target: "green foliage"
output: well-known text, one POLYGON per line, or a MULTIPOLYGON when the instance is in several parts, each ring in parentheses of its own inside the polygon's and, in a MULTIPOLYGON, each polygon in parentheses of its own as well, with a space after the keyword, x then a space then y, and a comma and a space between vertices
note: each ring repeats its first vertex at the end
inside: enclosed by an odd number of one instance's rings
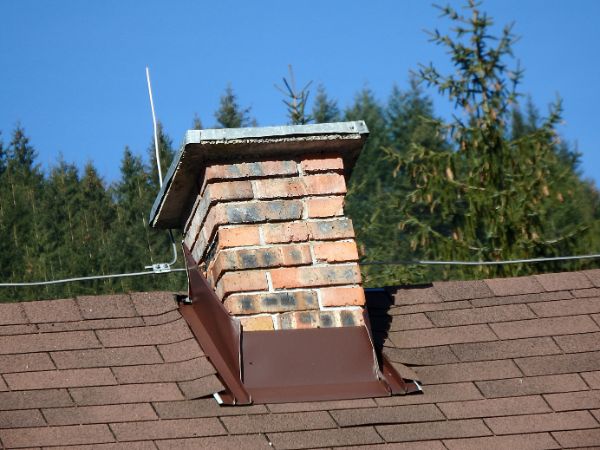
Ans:
POLYGON ((237 98, 230 84, 228 85, 220 99, 220 104, 219 108, 215 113, 215 117, 217 121, 217 128, 236 128, 248 126, 252 121, 249 116, 251 108, 242 109, 239 104, 237 98))
POLYGON ((318 85, 316 94, 312 110, 312 117, 315 123, 325 123, 336 122, 340 120, 341 116, 337 103, 334 99, 329 98, 323 85, 318 85))
POLYGON ((313 119, 310 115, 306 114, 305 111, 310 93, 309 88, 312 82, 311 80, 301 89, 297 91, 293 70, 291 65, 289 65, 289 80, 283 77, 283 81, 284 87, 274 86, 286 97, 283 101, 287 108, 288 119, 292 125, 302 124, 306 124, 312 121, 313 119))

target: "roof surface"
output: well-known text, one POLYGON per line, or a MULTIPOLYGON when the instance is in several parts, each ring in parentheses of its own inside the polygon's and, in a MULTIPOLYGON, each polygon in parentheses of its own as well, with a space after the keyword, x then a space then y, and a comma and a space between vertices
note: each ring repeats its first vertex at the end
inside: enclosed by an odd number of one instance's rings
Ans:
POLYGON ((369 293, 368 304, 376 341, 393 361, 411 366, 423 383, 423 394, 364 400, 221 407, 209 395, 221 388, 212 368, 178 311, 172 295, 164 293, 106 296, 0 305, 0 448, 69 446, 98 449, 187 448, 280 449, 351 446, 410 449, 591 447, 600 445, 600 270, 519 278, 464 282, 448 282, 369 293))

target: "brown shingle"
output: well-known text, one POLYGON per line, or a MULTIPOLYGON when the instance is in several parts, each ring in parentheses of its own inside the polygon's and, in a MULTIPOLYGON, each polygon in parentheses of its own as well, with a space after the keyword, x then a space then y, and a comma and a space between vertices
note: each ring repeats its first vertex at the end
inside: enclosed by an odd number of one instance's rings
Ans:
POLYGON ((411 424, 401 424, 377 426, 376 429, 385 440, 389 442, 396 442, 455 438, 481 436, 487 436, 492 434, 481 419, 469 419, 465 420, 461 420, 437 422, 429 422, 425 427, 423 423, 411 424))
POLYGON ((449 346, 434 346, 436 347, 416 348, 410 349, 384 348, 383 353, 392 361, 414 365, 432 365, 458 362, 458 360, 454 353, 451 351, 449 346))
POLYGON ((342 400, 334 401, 312 402, 291 403, 269 404, 268 409, 272 412, 295 412, 308 411, 331 410, 357 408, 372 408, 378 406, 373 399, 358 399, 356 400, 342 400))
POLYGON ((177 385, 172 383, 149 383, 145 384, 138 384, 98 387, 72 388, 69 390, 75 402, 79 405, 98 405, 145 402, 177 400, 183 400, 183 397, 177 385))
POLYGON ((38 409, 32 409, 28 410, 0 411, 0 429, 9 428, 36 427, 45 426, 46 422, 38 409))
POLYGON ((552 433, 553 437, 565 448, 586 447, 592 448, 597 447, 600 440, 600 428, 595 429, 571 431, 557 432, 552 433))
POLYGON ((113 442, 114 438, 107 425, 104 424, 100 425, 84 425, 56 427, 28 428, 0 430, 0 439, 7 448, 46 446, 73 445, 113 442))
POLYGON ((154 420, 158 417, 149 403, 140 403, 138 404, 78 407, 76 408, 56 408, 44 409, 43 413, 49 425, 65 425, 86 424, 116 422, 154 420))
POLYGON ((0 336, 15 335, 33 333, 38 333, 38 326, 31 324, 22 324, 18 325, 0 325, 0 336))
POLYGON ((589 279, 582 272, 565 272, 561 273, 535 275, 536 280, 543 286, 546 291, 560 291, 578 289, 588 288, 593 286, 589 279))
POLYGON ((438 406, 448 419, 482 418, 486 417, 503 416, 521 414, 531 414, 535 413, 552 412, 541 396, 523 396, 525 397, 491 399, 443 403, 438 406))
POLYGON ((0 303, 0 325, 24 324, 28 322, 23 310, 21 304, 6 304, 0 303))
POLYGON ((401 396, 385 397, 375 399, 376 403, 381 406, 388 406, 418 404, 437 403, 438 405, 443 402, 477 400, 484 398, 473 382, 461 382, 455 383, 432 385, 427 385, 422 394, 401 396))
POLYGON ((591 372, 583 373, 581 375, 585 380, 588 385, 593 389, 600 389, 600 371, 595 371, 591 372))
POLYGON ((554 338, 563 351, 568 353, 581 352, 600 350, 600 331, 595 333, 590 333, 562 336, 558 336, 554 338))
POLYGON ((571 373, 600 370, 600 352, 585 352, 582 353, 562 355, 544 356, 516 359, 515 361, 526 376, 537 375, 571 373))
POLYGON ((203 356, 205 356, 196 339, 189 339, 184 341, 171 344, 159 345, 158 347, 161 354, 165 361, 172 362, 183 361, 203 356))
POLYGON ((149 325, 158 325, 172 322, 179 319, 181 317, 179 311, 175 310, 176 311, 171 311, 163 314, 151 316, 144 316, 143 318, 144 324, 149 325))
POLYGON ((277 413, 261 415, 239 416, 224 417, 220 419, 229 432, 233 434, 241 434, 273 432, 296 431, 311 429, 322 429, 337 428, 336 424, 332 419, 330 415, 323 411, 316 412, 288 413, 277 413))
POLYGON ((480 343, 452 344, 450 347, 455 355, 462 361, 480 361, 502 359, 531 356, 548 355, 561 353, 560 349, 550 337, 515 339, 504 341, 500 341, 480 343))
POLYGON ((579 375, 575 374, 566 374, 564 375, 552 375, 533 377, 524 377, 504 380, 482 381, 476 382, 478 387, 486 397, 490 398, 499 397, 509 397, 526 395, 587 390, 587 387, 579 375))
POLYGON ((23 308, 30 322, 35 323, 60 322, 65 322, 78 321, 83 320, 77 305, 73 299, 64 299, 62 300, 40 301, 23 303, 23 308))
POLYGON ((582 273, 592 282, 594 286, 599 287, 600 287, 600 269, 594 269, 592 270, 587 270, 580 273, 582 273))
POLYGON ((580 316, 558 317, 542 319, 537 319, 499 323, 493 323, 489 325, 497 335, 502 339, 512 339, 539 336, 553 336, 565 334, 584 333, 595 331, 600 331, 597 324, 593 322, 589 316, 582 315, 580 316))
POLYGON ((162 363, 149 365, 117 367, 112 369, 117 379, 121 384, 136 383, 161 382, 172 381, 187 381, 199 378, 216 372, 213 367, 206 358, 197 358, 187 361, 171 363, 162 363))
POLYGON ((194 399, 217 393, 223 390, 223 386, 217 377, 213 375, 209 375, 204 377, 189 381, 178 382, 178 386, 186 398, 190 399, 194 399))
POLYGON ((481 299, 475 299, 470 302, 473 306, 478 307, 501 305, 524 303, 531 303, 547 301, 568 299, 574 297, 567 291, 560 291, 556 292, 547 292, 536 294, 529 294, 513 296, 487 298, 481 299))
POLYGON ((549 433, 536 433, 534 434, 527 434, 473 438, 462 439, 444 440, 444 445, 450 450, 478 450, 483 449, 506 450, 536 450, 557 449, 561 447, 554 440, 549 433))
POLYGON ((427 303, 433 303, 442 302, 443 300, 433 287, 413 287, 409 288, 399 288, 393 295, 395 305, 407 305, 427 303))
POLYGON ((596 313, 600 312, 600 299, 588 298, 583 299, 572 299, 560 301, 538 303, 530 305, 531 309, 540 317, 569 316, 584 314, 596 313))
POLYGON ((177 321, 162 325, 123 329, 111 330, 101 330, 97 331, 97 336, 105 347, 119 347, 143 345, 165 344, 183 341, 192 337, 192 335, 185 321, 181 319, 177 321))
POLYGON ((495 296, 511 296, 518 295, 539 293, 544 291, 544 289, 540 283, 533 277, 517 277, 513 278, 486 279, 485 282, 495 296))
POLYGON ((307 449, 312 448, 345 445, 363 445, 383 442, 373 427, 358 427, 350 429, 316 430, 291 432, 273 433, 268 433, 267 436, 275 448, 283 450, 290 449, 307 449))
POLYGON ((70 331, 104 329, 108 329, 127 328, 139 326, 144 326, 144 321, 139 317, 131 317, 129 318, 103 319, 87 320, 76 322, 46 323, 39 324, 38 327, 41 332, 51 332, 70 331))
POLYGON ((133 317, 137 315, 129 295, 109 295, 105 296, 78 297, 77 300, 83 316, 86 319, 101 319, 108 318, 133 317))
POLYGON ((485 422, 495 434, 508 434, 529 433, 549 431, 568 430, 591 428, 597 428, 598 424, 589 412, 585 411, 576 411, 574 412, 523 415, 512 416, 506 417, 500 417, 485 419, 485 422))
POLYGON ((487 325, 471 325, 465 326, 416 330, 408 330, 400 332, 393 332, 389 333, 389 337, 394 344, 399 348, 416 348, 470 342, 495 341, 497 338, 487 325))
POLYGON ((434 326, 428 318, 422 313, 418 313, 414 314, 393 316, 390 325, 390 330, 393 331, 407 330, 425 328, 431 328, 434 326))
POLYGON ((58 370, 44 371, 24 373, 17 373, 5 374, 4 377, 7 383, 12 390, 26 390, 31 389, 33 390, 42 389, 72 387, 114 385, 118 384, 109 368, 93 368, 89 369, 80 369, 58 370))
POLYGON ((8 410, 27 409, 49 407, 57 407, 72 406, 73 402, 67 389, 47 389, 38 391, 21 391, 0 393, 0 410, 8 410))
POLYGON ((502 360, 498 361, 461 363, 434 366, 416 367, 415 369, 420 376, 424 384, 434 384, 467 381, 489 380, 507 378, 513 378, 521 376, 521 372, 513 362, 509 360, 502 360))
POLYGON ((533 313, 526 305, 520 304, 515 305, 508 305, 488 307, 466 309, 446 311, 428 312, 427 315, 433 322, 437 326, 441 327, 498 322, 536 318, 533 313))
POLYGON ((0 354, 10 354, 29 353, 49 351, 100 347, 100 343, 93 332, 89 331, 82 331, 80 332, 67 332, 27 335, 4 336, 0 337, 0 354))
POLYGON ((131 298, 134 306, 138 314, 144 316, 160 315, 177 309, 177 303, 174 294, 169 292, 148 292, 146 293, 132 293, 131 298))
POLYGON ((55 367, 47 353, 31 353, 29 354, 24 354, 4 355, 0 356, 0 373, 22 372, 31 371, 36 371, 54 369, 55 367))
POLYGON ((178 419, 147 422, 110 423, 110 428, 114 433, 118 441, 129 441, 157 439, 164 439, 185 437, 210 436, 226 434, 224 428, 216 418, 197 418, 193 419, 178 419))
POLYGON ((361 425, 378 424, 395 423, 426 422, 430 421, 443 420, 444 416, 435 405, 427 404, 421 405, 414 405, 387 407, 381 407, 376 410, 364 409, 357 409, 332 411, 331 414, 339 426, 344 427, 349 427, 361 425))
POLYGON ((433 285, 437 293, 442 297, 444 301, 468 300, 491 297, 495 296, 484 281, 449 281, 447 282, 434 282, 433 285))
POLYGON ((223 416, 236 415, 262 414, 269 413, 264 405, 256 405, 246 406, 240 405, 231 407, 223 406, 219 406, 213 398, 182 401, 155 402, 153 405, 159 416, 163 419, 170 419, 223 416))
POLYGON ((158 363, 162 360, 155 346, 138 346, 136 347, 110 348, 64 351, 50 353, 52 357, 59 369, 70 368, 82 368, 120 366, 124 366, 140 364, 149 364, 158 363))
POLYGON ((264 435, 240 435, 236 436, 225 436, 197 438, 160 440, 155 443, 160 450, 190 450, 205 449, 232 450, 252 450, 259 449, 268 450, 272 449, 264 435))
POLYGON ((564 393, 549 394, 544 396, 546 400, 555 411, 564 411, 584 409, 591 409, 600 408, 600 391, 584 391, 564 393))

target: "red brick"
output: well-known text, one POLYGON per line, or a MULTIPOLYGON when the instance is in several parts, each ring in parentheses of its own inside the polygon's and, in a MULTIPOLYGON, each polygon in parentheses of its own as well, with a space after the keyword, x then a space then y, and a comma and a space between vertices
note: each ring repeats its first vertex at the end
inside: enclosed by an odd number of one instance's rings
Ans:
POLYGON ((82 444, 97 444, 109 442, 113 442, 114 438, 107 425, 103 424, 101 425, 85 425, 54 427, 30 428, 0 430, 0 439, 7 448, 28 447, 79 445, 82 444))
POLYGON ((481 418, 497 416, 502 416, 551 412, 551 410, 541 396, 525 396, 514 398, 504 398, 442 403, 438 405, 444 414, 448 419, 481 418))
POLYGON ((313 248, 315 257, 318 262, 326 262, 330 263, 343 262, 349 262, 358 261, 359 257, 357 247, 354 241, 336 241, 332 242, 313 243, 313 248))
POLYGON ((299 431, 313 429, 317 429, 336 428, 337 426, 327 412, 323 411, 316 412, 290 413, 275 413, 260 415, 226 417, 220 418, 230 434, 244 434, 274 432, 293 431, 299 431))
POLYGON ((304 449, 345 445, 363 445, 383 442, 373 427, 359 427, 350 429, 316 430, 275 433, 269 433, 268 438, 275 448, 283 450, 290 449, 304 449))
POLYGON ((584 391, 564 393, 549 394, 544 396, 546 400, 555 411, 563 411, 585 409, 591 409, 600 408, 600 390, 594 390, 592 391, 584 391))
POLYGON ((220 179, 241 179, 279 175, 296 175, 298 171, 296 162, 288 160, 289 161, 264 161, 249 163, 226 164, 220 165, 213 165, 206 168, 205 175, 205 181, 220 179))
POLYGON ((149 364, 161 362, 161 358, 155 347, 151 346, 139 346, 137 347, 111 348, 78 350, 72 351, 52 352, 52 358, 59 369, 82 368, 117 366, 141 364, 149 364))
POLYGON ((4 378, 12 390, 45 389, 54 388, 90 386, 113 385, 117 383, 109 368, 95 368, 91 369, 82 369, 58 370, 33 372, 29 372, 25 375, 21 373, 4 374, 4 378))
POLYGON ((254 183, 256 194, 256 198, 261 199, 288 198, 296 198, 306 195, 306 187, 302 179, 298 178, 272 178, 270 179, 264 179, 255 181, 254 183))
POLYGON ((433 285, 438 294, 446 301, 467 300, 481 298, 492 297, 493 294, 484 281, 450 281, 446 282, 434 282, 433 285))
POLYGON ((0 354, 17 354, 58 350, 89 348, 100 347, 100 343, 93 332, 89 331, 83 331, 79 332, 71 332, 49 333, 33 335, 21 335, 0 337, 0 354))
POLYGON ((558 273, 535 275, 536 280, 543 286, 546 291, 556 291, 589 288, 593 286, 589 279, 581 272, 564 272, 562 273, 558 273))
POLYGON ((131 297, 134 307, 139 315, 148 316, 163 314, 177 309, 177 303, 174 294, 171 292, 145 292, 143 293, 132 293, 131 297))
POLYGON ((276 289, 325 286, 336 285, 359 284, 361 281, 360 271, 357 264, 344 265, 313 267, 283 268, 272 270, 271 275, 273 286, 276 289))
POLYGON ((183 393, 186 399, 196 399, 201 397, 205 397, 224 390, 224 387, 215 375, 207 375, 209 376, 202 377, 195 380, 178 382, 179 387, 183 393))
POLYGON ((116 377, 120 384, 157 382, 180 381, 192 380, 215 372, 213 367, 206 358, 196 358, 191 360, 180 362, 154 364, 150 365, 116 367, 112 369, 116 377))
POLYGON ((480 419, 469 419, 467 420, 461 420, 437 422, 428 422, 426 425, 422 423, 408 424, 401 424, 378 426, 376 428, 380 435, 388 442, 421 441, 421 440, 444 439, 478 436, 487 436, 492 434, 480 419))
POLYGON ((595 333, 591 333, 562 336, 556 336, 555 340, 564 352, 569 353, 582 352, 600 350, 600 331, 595 333))
POLYGON ((554 342, 551 337, 541 337, 539 338, 529 338, 492 342, 456 344, 451 346, 452 350, 458 357, 461 361, 479 361, 499 359, 557 354, 561 352, 560 348, 554 342))
POLYGON ((65 299, 63 300, 57 300, 33 302, 27 302, 23 303, 23 307, 30 322, 34 323, 53 322, 61 322, 76 321, 83 320, 78 307, 74 300, 70 299, 65 299))
POLYGON ((305 185, 305 190, 308 195, 321 195, 344 194, 346 193, 346 186, 344 176, 340 174, 332 173, 326 173, 328 174, 309 175, 305 175, 302 179, 305 185))
POLYGON ((587 390, 587 387, 581 378, 575 374, 567 374, 563 375, 555 375, 518 378, 502 380, 484 381, 475 382, 486 398, 503 397, 508 397, 561 392, 561 393, 574 391, 587 390))
POLYGON ((403 331, 398 333, 390 333, 389 337, 394 344, 399 348, 414 348, 470 342, 497 341, 497 337, 492 332, 487 325, 469 325, 454 327, 403 331))
POLYGON ((29 354, 21 354, 0 356, 0 373, 22 372, 33 371, 47 370, 55 368, 48 354, 44 353, 33 353, 29 354))
POLYGON ((593 389, 600 389, 600 371, 595 371, 591 372, 583 373, 581 375, 585 380, 588 385, 593 389))
POLYGON ((194 419, 182 419, 166 420, 147 422, 140 422, 118 423, 111 424, 111 428, 115 435, 118 441, 127 441, 174 438, 184 437, 205 436, 226 434, 224 428, 219 422, 217 418, 198 418, 194 419))
POLYGON ((322 288, 320 289, 322 305, 326 307, 341 306, 365 306, 365 296, 364 289, 359 286, 354 286, 352 287, 342 287, 322 288))
POLYGON ((498 379, 519 377, 523 375, 511 360, 506 361, 493 361, 450 364, 436 366, 416 367, 415 369, 420 376, 424 384, 431 384, 448 383, 466 381, 493 380, 498 379))
POLYGON ((600 311, 600 299, 587 298, 585 299, 572 299, 560 301, 538 303, 529 305, 534 312, 540 317, 569 316, 582 314, 599 313, 600 311))
POLYGON ((218 231, 218 245, 217 249, 221 249, 244 246, 259 245, 260 243, 259 225, 244 225, 242 226, 220 228, 218 231))
POLYGON ((600 440, 600 429, 591 429, 587 430, 569 431, 556 432, 552 433, 553 436, 560 444, 564 448, 587 447, 592 448, 597 447, 600 440))
POLYGON ((329 311, 312 311, 285 313, 280 315, 280 325, 281 329, 321 328, 347 326, 356 326, 364 324, 363 314, 361 310, 333 310, 329 311))
POLYGON ((273 318, 269 315, 265 316, 259 316, 245 317, 240 319, 241 324, 244 331, 257 331, 272 330, 274 329, 273 318))
POLYGON ((147 383, 145 384, 137 384, 118 386, 90 387, 80 388, 72 388, 69 390, 75 402, 79 405, 98 405, 162 401, 183 400, 183 396, 175 383, 147 383))
POLYGON ((338 216, 342 216, 344 214, 343 210, 344 204, 344 196, 334 196, 330 197, 315 197, 306 199, 306 205, 309 218, 326 218, 338 216))
POLYGON ((585 352, 581 353, 561 355, 543 356, 516 359, 515 362, 527 376, 535 375, 573 373, 589 371, 600 370, 600 352, 585 352))
POLYGON ((124 317, 133 317, 137 315, 130 297, 127 295, 112 295, 108 296, 78 297, 77 300, 85 319, 98 319, 124 317))
POLYGON ((225 300, 224 305, 232 315, 281 312, 296 310, 318 309, 319 306, 316 291, 285 291, 256 294, 247 294, 231 295, 225 300))
POLYGON ((89 330, 119 328, 127 328, 139 326, 143 326, 145 321, 140 317, 132 317, 128 318, 104 319, 88 320, 84 320, 76 322, 44 323, 38 324, 39 332, 49 333, 67 331, 89 330))
POLYGON ((595 331, 600 331, 597 324, 594 323, 589 316, 572 316, 568 317, 561 317, 529 320, 501 323, 493 323, 489 325, 501 339, 512 339, 537 336, 555 336, 563 334, 568 334, 583 333, 595 331))
POLYGON ((544 289, 540 283, 533 277, 515 277, 511 278, 501 278, 484 280, 487 285, 496 296, 508 296, 528 294, 539 293, 544 292, 544 289))
POLYGON ((409 405, 407 406, 381 407, 375 411, 368 409, 353 409, 337 411, 332 411, 331 414, 340 427, 347 427, 373 424, 392 423, 429 422, 429 421, 444 420, 444 416, 435 405, 409 405))
POLYGON ((344 218, 345 219, 324 220, 309 222, 307 223, 309 231, 309 235, 312 240, 328 240, 351 239, 355 237, 354 231, 351 220, 344 218))
MULTIPOLYGON (((160 345, 159 348, 160 353, 166 362, 172 362, 189 360, 190 359, 204 356, 204 353, 200 347, 198 341, 194 338, 171 344, 160 345)), ((160 361, 151 361, 155 363, 160 361)))
POLYGON ((44 409, 43 413, 49 425, 69 425, 133 421, 154 420, 158 419, 158 417, 149 403, 138 403, 140 404, 115 405, 60 408, 54 408, 44 409))
POLYGON ((268 224, 262 225, 265 242, 267 244, 295 242, 305 242, 309 239, 308 226, 306 222, 284 222, 286 223, 268 224))
POLYGON ((38 409, 30 409, 28 410, 4 411, 0 411, 0 429, 9 428, 38 427, 46 425, 46 421, 38 409))
POLYGON ((6 304, 0 303, 0 325, 24 324, 28 322, 28 321, 22 308, 21 304, 6 304))
POLYGON ((65 389, 46 389, 48 390, 6 392, 0 393, 0 404, 2 410, 14 410, 49 407, 57 407, 72 406, 73 402, 67 390, 65 389))
POLYGON ((267 290, 268 288, 266 273, 260 270, 254 271, 230 272, 224 274, 220 279, 217 285, 216 292, 218 297, 222 299, 228 295, 236 292, 255 291, 267 290))
POLYGON ((564 430, 570 430, 592 428, 597 428, 598 424, 588 411, 578 411, 575 412, 523 415, 505 417, 489 418, 485 420, 486 423, 494 433, 499 435, 506 434, 533 433, 538 432, 564 430))
POLYGON ((466 325, 470 324, 499 322, 535 318, 535 315, 530 311, 526 305, 504 305, 502 306, 487 307, 458 310, 427 312, 427 315, 436 325, 444 327, 449 326, 466 325))
POLYGON ((127 347, 141 345, 148 345, 172 343, 189 339, 192 335, 185 321, 183 319, 163 325, 141 327, 125 329, 107 330, 100 330, 96 332, 97 336, 105 347, 127 347))
POLYGON ((311 155, 302 159, 301 164, 302 171, 305 173, 321 172, 336 171, 341 171, 344 169, 342 157, 334 155, 311 155))
POLYGON ((560 448, 558 445, 548 433, 539 433, 535 434, 510 435, 506 436, 495 436, 475 438, 444 440, 444 445, 450 450, 478 450, 483 449, 506 450, 512 450, 516 449, 523 450, 543 450, 560 448))
POLYGON ((208 196, 212 202, 215 201, 226 201, 248 199, 253 199, 253 193, 251 181, 243 180, 242 181, 222 182, 215 182, 207 186, 203 196, 208 196))

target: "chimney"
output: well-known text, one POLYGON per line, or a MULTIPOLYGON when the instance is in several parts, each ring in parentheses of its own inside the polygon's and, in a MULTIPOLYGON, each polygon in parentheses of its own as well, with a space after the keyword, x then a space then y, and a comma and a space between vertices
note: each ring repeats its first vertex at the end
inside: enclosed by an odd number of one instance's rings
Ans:
POLYGON ((376 357, 364 309, 365 301, 352 222, 344 213, 347 180, 368 135, 366 123, 359 121, 327 124, 189 131, 182 148, 171 167, 151 212, 151 223, 154 227, 182 229, 184 252, 188 269, 191 308, 179 307, 228 388, 228 403, 247 403, 258 400, 273 401, 313 400, 387 395, 406 391, 406 387, 390 367, 383 367, 376 357))

